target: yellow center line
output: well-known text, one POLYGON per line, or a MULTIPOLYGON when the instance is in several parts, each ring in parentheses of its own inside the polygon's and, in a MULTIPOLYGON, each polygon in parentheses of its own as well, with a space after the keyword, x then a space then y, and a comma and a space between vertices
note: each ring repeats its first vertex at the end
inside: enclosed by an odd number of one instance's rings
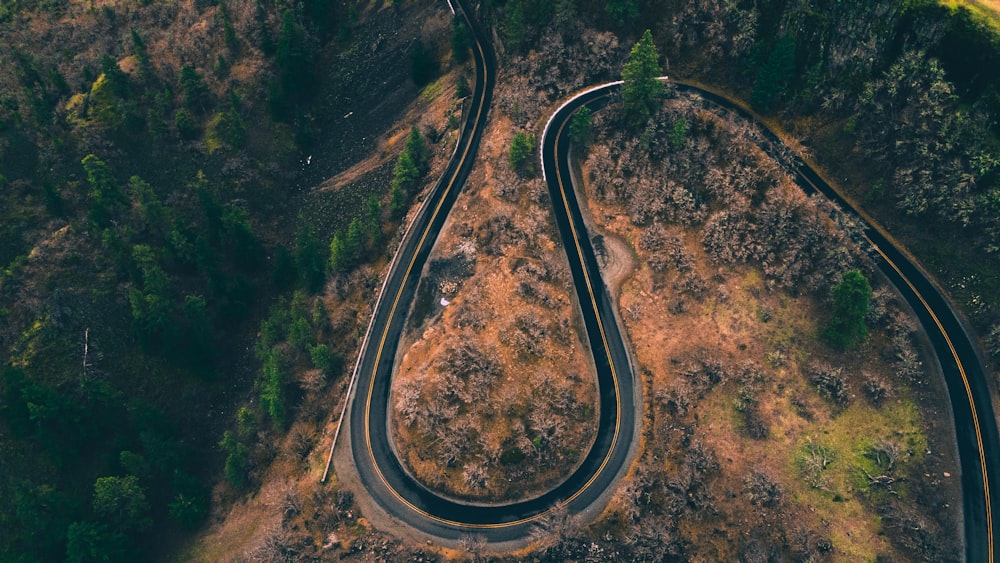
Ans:
POLYGON ((946 342, 961 376, 970 406, 980 459, 985 499, 987 526, 988 562, 993 563, 994 557, 992 517, 986 459, 979 421, 972 392, 964 366, 953 343, 938 317, 931 308, 923 296, 901 270, 885 253, 881 248, 865 235, 866 239, 886 262, 891 266, 910 288, 921 302, 925 309, 932 318, 938 330, 946 342))
MULTIPOLYGON (((582 265, 586 283, 613 378, 617 408, 614 434, 609 450, 595 474, 574 494, 544 511, 529 517, 509 522, 485 524, 472 524, 450 520, 433 515, 416 506, 401 495, 386 479, 374 456, 370 430, 371 404, 377 370, 388 335, 388 322, 385 326, 376 351, 376 356, 369 387, 365 410, 365 434, 368 452, 376 473, 388 491, 400 502, 427 519, 447 525, 472 529, 494 529, 514 526, 538 519, 575 499, 586 491, 603 472, 610 460, 619 436, 621 423, 621 404, 619 382, 604 327, 598 311, 597 301, 592 282, 586 268, 574 221, 570 218, 570 224, 576 249, 582 265)), ((432 223, 442 208, 444 200, 454 185, 460 170, 472 147, 472 143, 470 139, 440 201, 435 208, 430 220, 422 233, 416 248, 420 248, 428 237, 432 223)), ((560 170, 557 161, 556 166, 557 179, 566 211, 570 217, 570 209, 560 170)), ((394 315, 402 296, 402 283, 394 298, 389 315, 390 320, 394 315)), ((404 274, 404 280, 411 275, 416 259, 416 252, 409 261, 404 274)), ((557 134, 554 150, 558 157, 558 142, 568 122, 564 121, 557 134)), ((484 109, 482 98, 477 109, 476 122, 484 109)), ((484 62, 485 56, 481 45, 477 42, 476 46, 484 62)))
MULTIPOLYGON (((865 239, 900 277, 917 297, 934 322, 939 332, 946 341, 953 359, 960 373, 970 407, 977 443, 982 473, 985 501, 987 529, 988 559, 989 563, 994 563, 994 543, 991 504, 986 459, 980 425, 974 399, 964 366, 951 339, 939 318, 924 297, 898 266, 867 234, 863 234, 865 239)), ((821 193, 818 187, 808 178, 799 172, 799 177, 805 180, 814 189, 821 193)))
POLYGON ((601 337, 613 379, 616 403, 616 418, 613 438, 607 454, 596 472, 578 491, 565 500, 565 504, 576 498, 589 488, 602 473, 610 460, 619 436, 621 423, 621 402, 619 385, 614 360, 612 356, 599 310, 592 282, 588 272, 579 238, 569 205, 559 163, 559 143, 564 130, 569 122, 568 117, 561 125, 556 134, 553 149, 557 180, 571 230, 573 234, 573 239, 581 264, 581 268, 583 272, 601 337))

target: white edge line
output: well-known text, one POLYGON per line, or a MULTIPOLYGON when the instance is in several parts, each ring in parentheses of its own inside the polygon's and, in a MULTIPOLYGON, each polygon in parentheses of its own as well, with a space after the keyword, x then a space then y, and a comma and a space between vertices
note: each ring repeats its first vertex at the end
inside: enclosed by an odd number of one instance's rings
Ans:
MULTIPOLYGON (((542 162, 543 181, 547 182, 547 176, 544 164, 544 141, 546 138, 553 121, 562 110, 579 98, 592 92, 612 86, 625 84, 623 80, 618 80, 597 85, 586 89, 574 95, 568 99, 551 114, 544 128, 539 146, 539 157, 542 162)), ((668 76, 664 75, 656 79, 665 82, 669 80, 668 76)))
POLYGON ((547 138, 549 130, 556 116, 566 107, 579 98, 590 93, 610 86, 623 84, 622 80, 605 83, 593 86, 574 95, 557 108, 550 116, 544 128, 539 147, 539 157, 542 163, 543 181, 547 182, 547 176, 544 164, 544 140, 547 138))
MULTIPOLYGON (((421 204, 419 209, 407 226, 402 236, 387 270, 374 307, 372 311, 365 337, 360 347, 343 407, 340 414, 329 452, 323 476, 319 482, 326 483, 329 473, 335 448, 337 444, 344 420, 357 381, 365 351, 367 349, 375 319, 385 297, 385 290, 398 261, 407 240, 410 236, 417 219, 422 215, 432 199, 430 195, 440 182, 440 177, 421 204)), ((461 129, 455 147, 456 152, 462 140, 462 132, 461 129)))

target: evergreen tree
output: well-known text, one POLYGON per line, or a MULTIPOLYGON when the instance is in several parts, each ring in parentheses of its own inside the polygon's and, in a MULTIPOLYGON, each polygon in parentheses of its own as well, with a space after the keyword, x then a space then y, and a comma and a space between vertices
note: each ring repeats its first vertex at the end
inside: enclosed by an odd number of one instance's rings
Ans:
POLYGON ((127 559, 128 547, 128 539, 121 533, 110 529, 104 524, 92 522, 75 522, 69 526, 66 536, 66 563, 90 563, 123 561, 127 559))
POLYGON ((391 186, 394 190, 398 188, 409 196, 414 191, 421 176, 419 168, 408 150, 404 150, 400 155, 395 166, 391 186))
POLYGON ((124 201, 124 196, 108 165, 99 158, 92 154, 88 154, 81 162, 86 173, 89 187, 90 219, 93 224, 98 227, 105 227, 124 201))
POLYGON ((135 29, 131 29, 131 40, 138 64, 139 76, 142 81, 149 81, 154 75, 154 71, 145 44, 140 35, 135 29))
POLYGON ((502 29, 505 41, 513 52, 521 52, 524 48, 527 42, 527 26, 524 7, 524 0, 514 0, 506 4, 504 11, 505 14, 502 29))
POLYGON ((168 507, 169 516, 186 528, 192 530, 198 527, 207 515, 210 501, 209 491, 195 478, 182 471, 176 471, 173 480, 174 496, 168 507))
POLYGON ((584 106, 578 110, 571 120, 569 127, 570 137, 573 143, 585 149, 585 146, 589 140, 592 123, 592 112, 588 107, 584 106))
POLYGON ((286 412, 285 399, 285 372, 279 348, 275 347, 271 349, 265 358, 262 367, 261 376, 259 380, 261 406, 277 430, 284 429, 286 412))
POLYGON ((305 98, 311 91, 313 81, 312 68, 312 58, 305 31, 296 20, 293 11, 287 8, 282 15, 282 26, 277 45, 275 62, 280 78, 282 89, 286 96, 292 94, 305 98))
POLYGON ((184 98, 184 104, 187 109, 194 113, 199 114, 209 107, 211 103, 211 94, 201 75, 191 65, 182 65, 180 76, 180 81, 184 98))
POLYGON ((535 163, 534 154, 536 146, 536 141, 534 137, 523 132, 519 132, 514 136, 509 150, 508 159, 511 166, 519 175, 529 177, 533 176, 537 173, 535 163))
POLYGON ((112 476, 98 478, 94 485, 93 508, 95 513, 116 530, 123 531, 140 531, 148 527, 151 523, 149 516, 149 505, 146 499, 145 493, 139 484, 137 476, 132 475, 122 477, 112 476))
POLYGON ((174 125, 179 137, 184 140, 193 140, 198 137, 199 133, 198 126, 193 116, 188 110, 181 108, 176 112, 174 120, 174 125))
POLYGON ((670 133, 669 142, 671 149, 675 150, 680 150, 686 145, 687 139, 688 124, 685 117, 682 116, 675 120, 670 133))
POLYGON ((831 346, 841 349, 846 349, 856 346, 865 340, 868 334, 865 318, 868 312, 872 289, 867 279, 860 271, 852 270, 842 275, 842 281, 833 288, 833 314, 824 335, 831 346))
POLYGON ((367 243, 368 238, 364 224, 359 218, 355 217, 349 225, 345 239, 345 246, 351 261, 352 265, 356 265, 362 261, 367 243))
POLYGON ((299 275, 307 289, 313 293, 318 292, 324 284, 327 259, 325 247, 319 240, 313 227, 300 214, 299 219, 300 227, 296 236, 295 262, 299 275))
POLYGON ((394 183, 393 182, 390 198, 390 210, 393 218, 397 219, 401 218, 405 211, 409 200, 408 196, 400 186, 394 183))
POLYGON ((631 50, 629 59, 626 63, 622 73, 623 84, 622 91, 626 122, 632 126, 639 127, 645 124, 658 107, 660 97, 664 89, 663 83, 656 79, 663 73, 659 65, 659 54, 653 42, 651 32, 647 29, 640 40, 631 50))
POLYGON ((105 76, 109 86, 114 95, 121 99, 127 99, 129 96, 129 90, 128 77, 121 69, 115 59, 106 54, 101 57, 100 62, 103 76, 105 76))
POLYGON ((751 101, 753 105, 766 112, 770 110, 774 101, 783 94, 795 70, 796 41, 794 35, 788 34, 779 38, 775 44, 765 63, 758 71, 751 96, 751 101))
POLYGON ((285 246, 279 245, 275 250, 274 265, 272 273, 272 280, 276 288, 282 292, 288 289, 294 284, 297 277, 295 262, 291 254, 285 246))
POLYGON ((438 62, 435 53, 427 48, 422 41, 418 39, 414 44, 411 53, 411 75, 414 82, 418 87, 422 88, 434 80, 437 76, 439 71, 438 62))
POLYGON ((639 15, 639 8, 637 0, 607 0, 605 7, 605 11, 614 23, 619 26, 624 26, 631 23, 637 19, 639 15))
POLYGON ((149 245, 135 245, 132 251, 132 257, 141 274, 141 287, 131 287, 128 296, 137 332, 146 339, 147 344, 155 344, 160 338, 169 337, 172 328, 171 315, 173 307, 171 284, 149 245))
POLYGON ((330 245, 330 249, 328 265, 329 269, 334 273, 345 272, 350 269, 351 265, 350 260, 348 256, 344 238, 340 232, 335 233, 330 245))
POLYGON ((413 126, 407 138, 405 152, 409 153, 421 176, 426 173, 430 162, 430 153, 423 136, 417 127, 413 126))
POLYGON ((132 176, 128 183, 128 190, 135 202, 141 223, 144 227, 155 233, 163 233, 166 228, 166 211, 152 187, 139 176, 132 176))
POLYGON ((224 473, 229 484, 236 488, 243 488, 247 483, 247 473, 249 462, 249 457, 247 447, 241 442, 237 438, 232 432, 227 430, 219 444, 219 445, 227 455, 224 468, 224 473))
POLYGON ((472 44, 472 38, 469 30, 460 17, 456 15, 453 21, 451 42, 453 57, 456 63, 461 64, 465 63, 469 57, 472 44))

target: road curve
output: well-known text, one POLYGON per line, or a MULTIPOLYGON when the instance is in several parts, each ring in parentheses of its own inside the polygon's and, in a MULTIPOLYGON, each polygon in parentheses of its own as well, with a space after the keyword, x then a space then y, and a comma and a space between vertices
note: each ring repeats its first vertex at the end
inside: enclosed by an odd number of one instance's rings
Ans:
MULTIPOLYGON (((961 473, 966 561, 995 563, 1000 548, 995 540, 1000 530, 1000 440, 987 379, 988 373, 977 350, 978 346, 941 290, 924 270, 917 264, 877 225, 872 223, 806 163, 800 161, 795 170, 797 183, 807 194, 820 193, 857 221, 862 227, 863 247, 882 272, 898 290, 913 310, 932 345, 943 373, 953 412, 961 473)), ((693 85, 674 81, 677 91, 696 93, 709 103, 719 106, 757 124, 771 145, 764 150, 772 150, 784 144, 778 135, 752 114, 729 99, 693 85)))
MULTIPOLYGON (((353 376, 349 420, 353 459, 360 479, 374 500, 394 518, 427 534, 449 540, 474 531, 494 542, 524 538, 538 518, 563 505, 572 514, 596 504, 627 464, 634 436, 636 397, 631 366, 571 183, 567 126, 574 112, 585 105, 599 109, 618 91, 621 81, 587 89, 560 106, 547 123, 540 146, 543 171, 572 273, 598 375, 600 395, 598 436, 582 465, 561 485, 534 500, 504 505, 472 506, 445 499, 424 488, 405 473, 390 447, 387 429, 389 391, 394 359, 410 301, 414 295, 424 263, 472 165, 487 118, 495 75, 495 61, 478 23, 470 14, 466 0, 452 0, 473 31, 477 80, 471 108, 455 154, 405 236, 384 284, 353 376)), ((796 169, 798 184, 808 193, 821 193, 859 221, 871 258, 898 289, 916 313, 935 350, 943 370, 954 413, 962 475, 966 559, 994 563, 996 553, 995 530, 1000 502, 996 498, 1000 444, 984 367, 976 352, 976 345, 945 298, 929 277, 883 234, 824 181, 812 168, 803 163, 796 169)), ((782 140, 748 112, 725 98, 688 84, 673 83, 680 90, 699 94, 703 99, 759 124, 775 148, 782 140)))
MULTIPOLYGON (((1000 522, 1000 441, 987 380, 988 373, 977 351, 977 345, 942 292, 921 267, 912 261, 880 228, 869 221, 847 200, 835 190, 809 165, 800 161, 795 170, 797 184, 808 194, 820 193, 862 225, 863 248, 915 312, 932 345, 945 379, 955 423, 963 496, 963 514, 966 561, 995 563, 1000 547, 995 540, 1000 522)), ((784 142, 766 125, 749 112, 729 99, 691 84, 672 80, 671 84, 679 91, 697 94, 708 104, 718 106, 758 125, 768 142, 762 147, 774 156, 784 142)), ((584 106, 596 109, 606 104, 619 92, 622 81, 595 86, 576 96, 558 111, 566 113, 561 122, 567 122, 572 113, 584 106)), ((559 154, 559 170, 568 177, 568 153, 563 149, 559 154)))
MULTIPOLYGON (((943 373, 953 412, 962 478, 965 553, 967 561, 993 563, 997 559, 1000 510, 1000 435, 994 417, 986 370, 977 351, 977 345, 942 292, 926 273, 903 252, 878 226, 871 223, 848 201, 835 190, 809 165, 800 161, 795 170, 797 183, 807 194, 820 193, 862 225, 863 247, 882 272, 897 288, 917 316, 932 345, 943 373)), ((551 189, 553 182, 549 171, 555 170, 561 191, 572 193, 572 187, 562 187, 570 178, 568 148, 565 141, 560 142, 566 125, 576 111, 585 105, 595 110, 605 105, 619 92, 622 81, 616 81, 592 87, 578 94, 558 109, 549 125, 558 124, 559 133, 550 137, 547 126, 542 149, 543 166, 551 189)), ((678 91, 698 94, 706 103, 721 107, 757 124, 768 140, 764 148, 773 155, 784 145, 780 137, 752 114, 729 99, 690 84, 672 81, 678 91)))
MULTIPOLYGON (((409 307, 418 284, 420 273, 450 210, 471 168, 487 118, 495 75, 495 61, 477 21, 470 14, 466 0, 453 0, 476 40, 474 51, 477 78, 473 101, 454 156, 405 235, 384 284, 352 378, 348 421, 353 459, 360 480, 373 500, 394 519, 432 536, 453 540, 469 533, 481 534, 493 543, 525 538, 540 518, 562 506, 570 513, 581 512, 607 496, 603 495, 627 464, 634 434, 636 402, 631 365, 576 201, 568 184, 549 182, 557 222, 565 245, 597 372, 600 400, 598 411, 599 419, 596 441, 578 468, 561 484, 538 498, 504 505, 474 506, 449 500, 433 493, 409 476, 394 454, 388 437, 389 399, 393 363, 409 307)), ((554 153, 549 156, 547 167, 554 165, 554 153)), ((556 129, 564 132, 565 120, 556 129)))

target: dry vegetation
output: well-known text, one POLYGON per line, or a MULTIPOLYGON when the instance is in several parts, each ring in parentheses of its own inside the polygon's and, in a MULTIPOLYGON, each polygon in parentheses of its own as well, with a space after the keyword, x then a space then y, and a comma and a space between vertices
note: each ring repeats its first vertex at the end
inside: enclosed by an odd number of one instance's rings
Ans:
POLYGON ((425 484, 448 495, 477 500, 511 500, 542 493, 564 479, 590 448, 596 426, 596 382, 573 298, 568 268, 551 219, 548 197, 539 179, 521 179, 504 160, 512 133, 510 120, 494 120, 482 149, 485 174, 473 179, 459 198, 428 265, 410 320, 412 345, 405 347, 393 384, 394 426, 397 447, 413 474, 425 484))
MULTIPOLYGON (((626 540, 629 557, 671 557, 719 560, 785 558, 823 560, 873 560, 877 556, 936 560, 954 558, 958 483, 949 427, 940 425, 942 384, 923 366, 913 322, 897 302, 894 292, 876 277, 876 294, 867 320, 873 336, 859 349, 844 355, 830 350, 818 337, 829 314, 828 292, 843 271, 858 267, 873 275, 837 214, 822 202, 810 200, 793 184, 782 164, 761 152, 757 131, 727 114, 703 109, 697 99, 674 97, 641 135, 622 134, 615 110, 604 111, 595 120, 599 142, 592 146, 582 170, 592 215, 600 228, 629 242, 642 264, 622 287, 619 302, 646 389, 643 453, 603 522, 594 525, 626 540)), ((570 541, 551 549, 572 550, 570 541)))

